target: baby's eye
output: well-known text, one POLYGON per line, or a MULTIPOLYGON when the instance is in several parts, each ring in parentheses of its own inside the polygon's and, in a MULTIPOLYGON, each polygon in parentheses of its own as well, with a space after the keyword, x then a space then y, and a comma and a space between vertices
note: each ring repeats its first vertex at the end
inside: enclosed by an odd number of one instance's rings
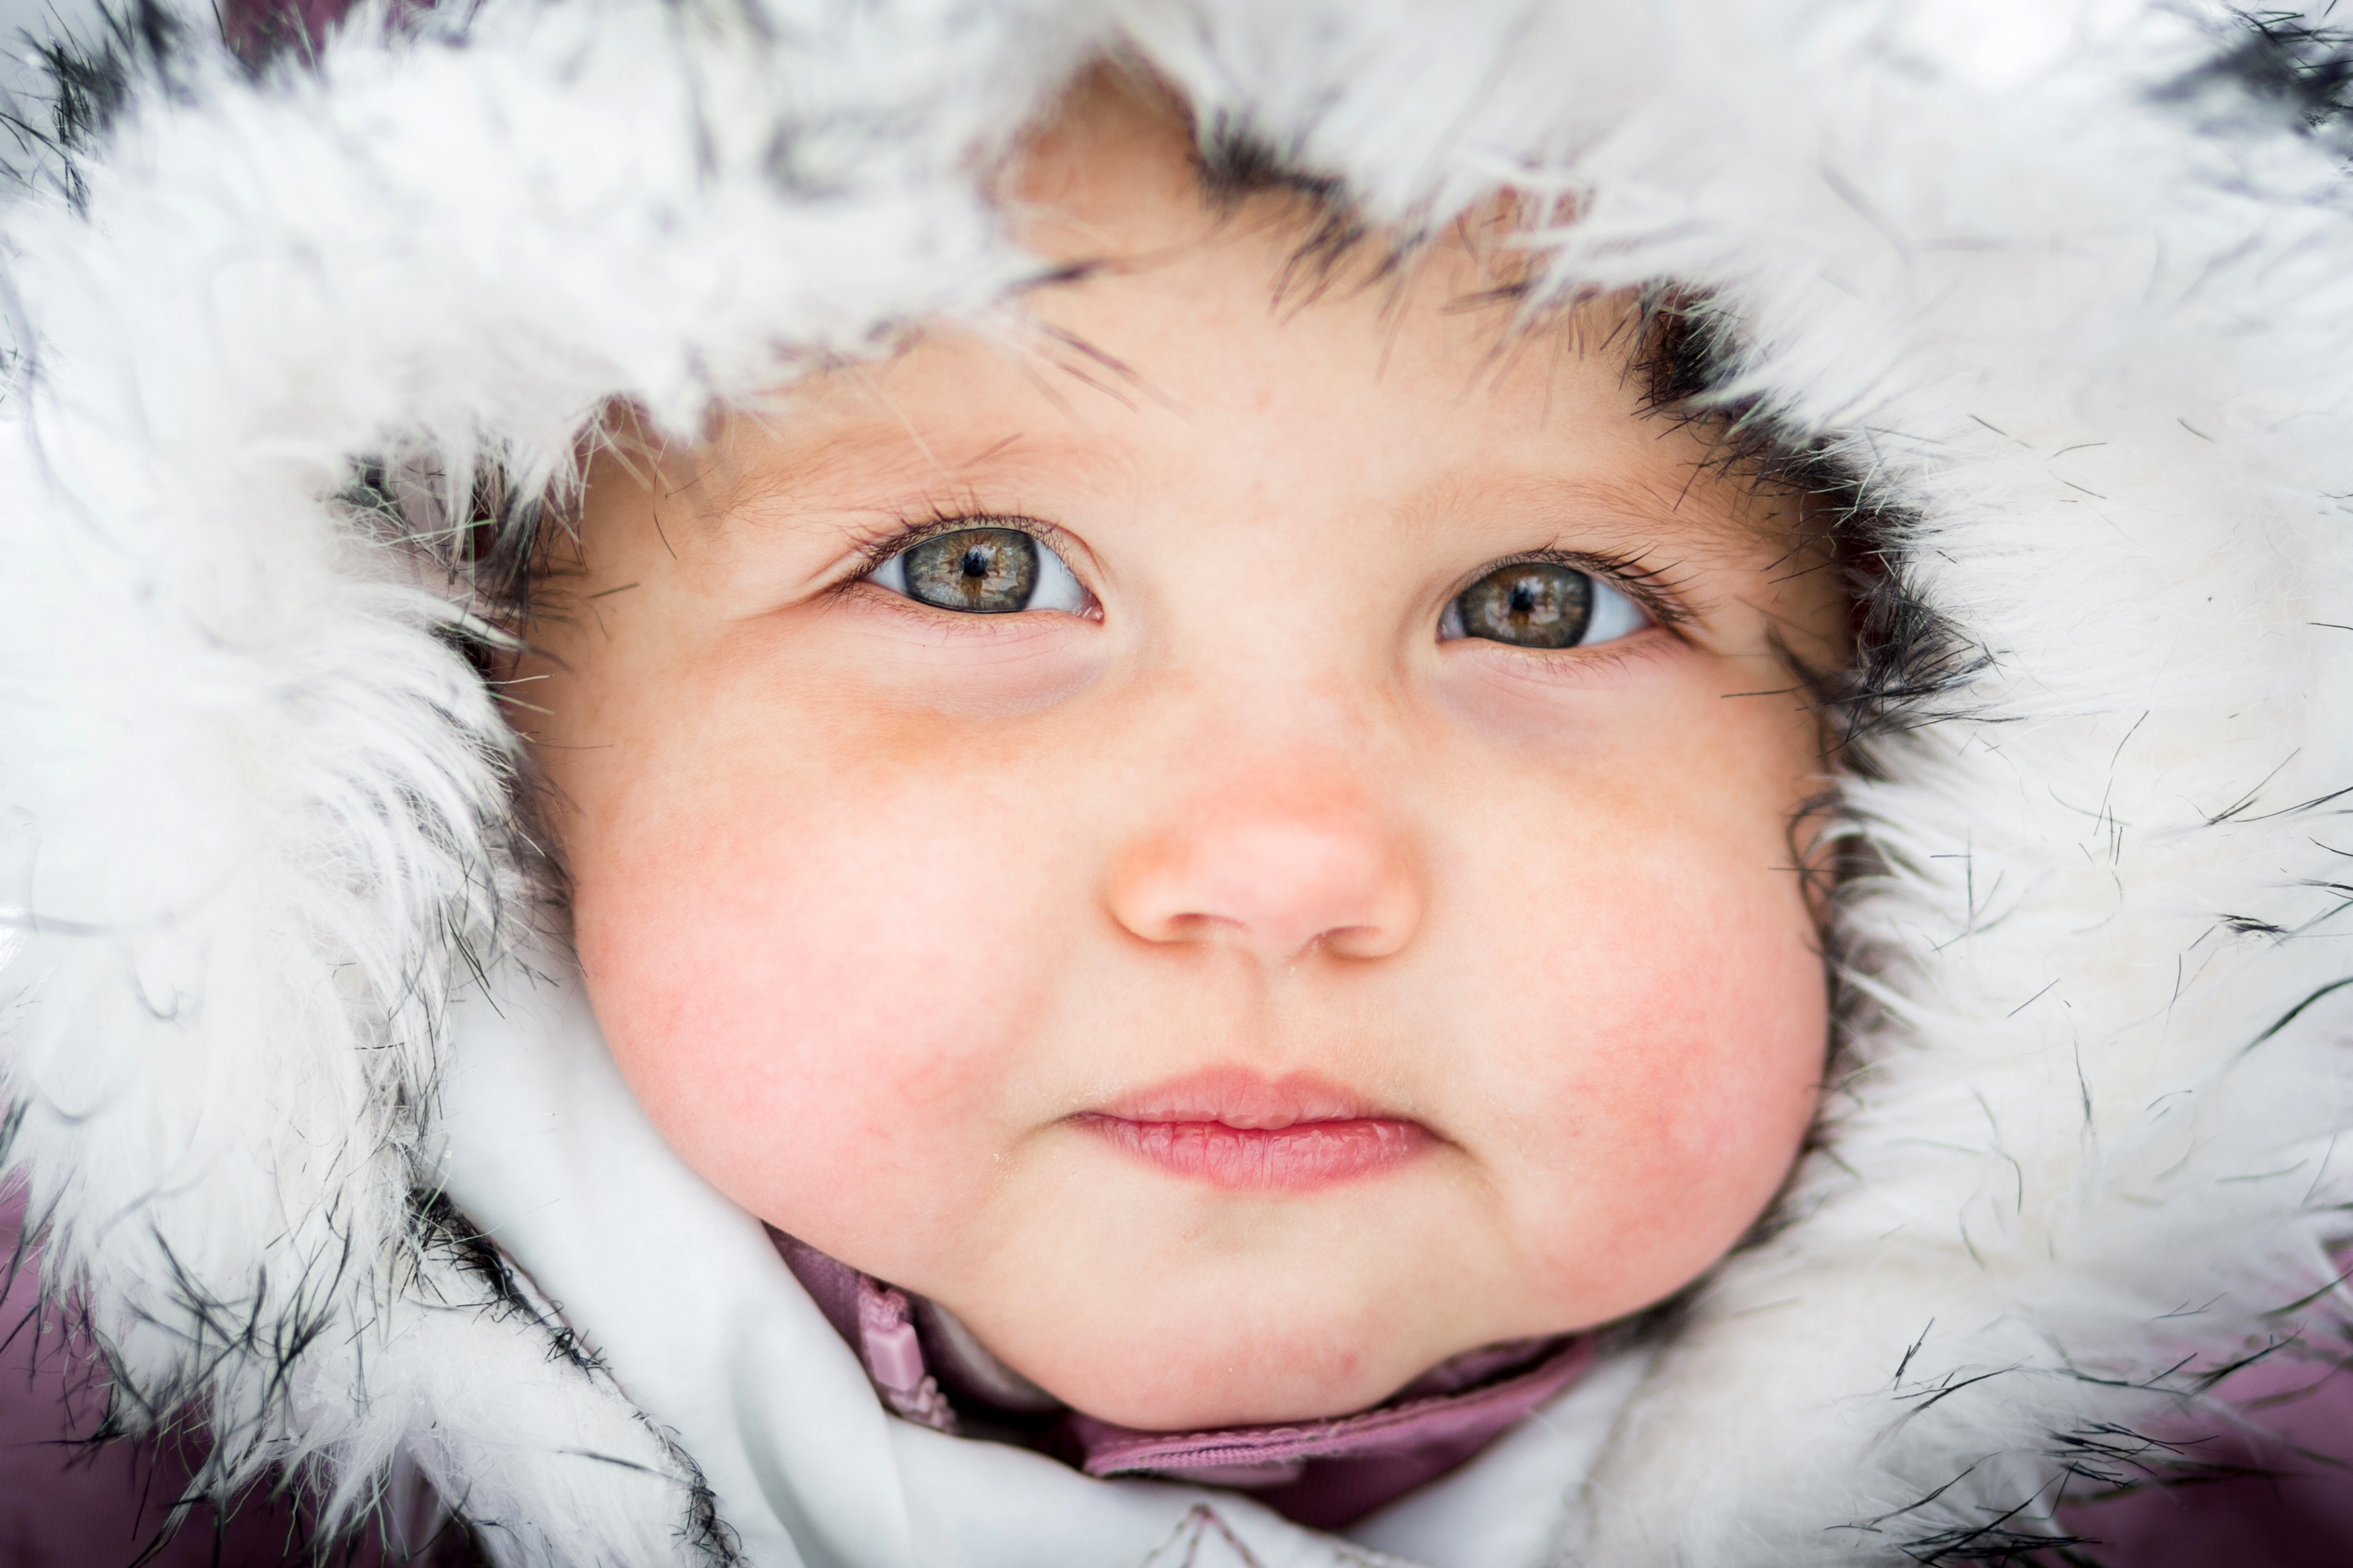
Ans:
POLYGON ((1452 600, 1440 621, 1440 638, 1480 637, 1525 647, 1554 649, 1592 645, 1623 637, 1652 623, 1630 596, 1592 574, 1552 563, 1532 562, 1500 566, 1478 579, 1452 600))
POLYGON ((1082 613, 1088 595, 1062 559, 1029 532, 1010 527, 984 526, 935 534, 891 557, 869 575, 869 581, 925 605, 945 610, 976 614, 1008 614, 1036 609, 1082 613))

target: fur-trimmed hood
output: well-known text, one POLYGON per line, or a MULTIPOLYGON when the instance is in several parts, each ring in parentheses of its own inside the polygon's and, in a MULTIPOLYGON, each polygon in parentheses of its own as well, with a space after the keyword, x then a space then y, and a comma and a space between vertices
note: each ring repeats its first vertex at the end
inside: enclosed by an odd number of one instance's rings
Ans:
MULTIPOLYGON (((426 1474, 506 1563, 1137 1562, 1125 1524, 978 1522, 991 1489, 873 1414, 859 1500, 773 1487, 632 1354, 514 1197, 564 1158, 481 1128, 534 1105, 552 1149, 570 1089, 531 1030, 572 1005, 561 962, 533 955, 534 888, 515 829, 516 744, 463 650, 480 633, 452 541, 520 527, 572 477, 579 432, 616 397, 677 431, 802 369, 881 352, 908 322, 1008 310, 1035 270, 987 203, 982 175, 1085 60, 1124 50, 1181 87, 1208 131, 1253 138, 1409 237, 1504 185, 1562 195, 1575 218, 1536 237, 1552 289, 1672 284, 1716 323, 1705 395, 1846 479, 1871 554, 1870 653, 1845 795, 1859 852, 1835 929, 1847 1007, 1820 1134, 1768 1230, 1696 1287, 1670 1331, 1625 1352, 1557 1441, 1482 1461, 1450 1485, 1537 1510, 1512 1542, 1450 1552, 1440 1515, 1382 1543, 1433 1561, 1710 1564, 1981 1560, 2049 1540, 2063 1485, 2126 1479, 2160 1456, 2136 1435, 2199 1405, 2216 1373, 2251 1355, 2342 1349, 2331 1244, 2353 1179, 2348 855, 2353 855, 2353 237, 2335 42, 2298 23, 2150 0, 494 0, 446 14, 362 11, 309 57, 256 68, 159 12, 122 27, 113 69, 76 77, 77 146, 35 163, 0 225, 10 362, 0 424, 0 899, 9 916, 0 1066, 52 1290, 89 1313, 132 1423, 195 1404, 218 1433, 217 1478, 306 1464, 351 1508, 396 1460, 426 1474)), ((1231 1505, 1260 1561, 1330 1562, 1350 1551, 1231 1505)), ((1066 1496, 1145 1498, 1208 1546, 1194 1493, 1070 1479, 1066 1496)), ((741 1216, 699 1209, 710 1249, 741 1216)))

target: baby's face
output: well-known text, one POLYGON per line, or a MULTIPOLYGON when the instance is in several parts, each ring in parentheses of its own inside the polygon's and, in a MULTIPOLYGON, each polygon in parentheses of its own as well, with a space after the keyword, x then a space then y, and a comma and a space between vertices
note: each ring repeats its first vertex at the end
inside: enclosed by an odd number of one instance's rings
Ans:
POLYGON ((575 566, 555 579, 521 714, 553 783, 587 989, 623 1073, 682 1156, 741 1205, 850 1264, 943 1303, 1017 1369, 1089 1414, 1134 1426, 1176 1428, 1329 1415, 1368 1405, 1455 1352, 1616 1319, 1672 1293, 1733 1245, 1782 1181, 1813 1110, 1826 1034, 1824 974, 1789 834, 1821 771, 1817 730, 1772 642, 1832 651, 1843 613, 1829 575, 1792 551, 1793 511, 1709 469, 1699 434, 1641 414, 1609 316, 1505 344, 1506 308, 1463 306, 1494 281, 1461 247, 1440 247, 1403 282, 1274 296, 1310 218, 1270 196, 1219 222, 1201 205, 1178 133, 1131 101, 1084 102, 1030 154, 1018 193, 1041 252, 1119 262, 1028 300, 1042 332, 1011 342, 942 329, 887 363, 807 384, 769 420, 734 419, 704 447, 596 463, 575 566))

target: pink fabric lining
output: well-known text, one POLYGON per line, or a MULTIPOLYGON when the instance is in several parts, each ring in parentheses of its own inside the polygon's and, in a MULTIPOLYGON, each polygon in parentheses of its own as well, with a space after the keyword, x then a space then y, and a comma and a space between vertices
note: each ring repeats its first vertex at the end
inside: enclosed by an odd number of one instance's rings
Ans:
MULTIPOLYGON (((1148 1475, 1246 1489, 1300 1523, 1338 1529, 1418 1486, 1456 1468, 1579 1376, 1593 1358, 1589 1339, 1516 1341, 1465 1352, 1415 1381, 1392 1402, 1367 1412, 1315 1421, 1187 1433, 1138 1432, 1066 1410, 1050 1426, 1014 1426, 1016 1437, 1096 1476, 1148 1475)), ((843 1339, 857 1350, 884 1404, 906 1419, 955 1434, 959 1416, 932 1373, 934 1362, 953 1350, 923 1338, 910 1298, 791 1237, 771 1230, 779 1252, 843 1339)), ((968 1392, 981 1378, 955 1376, 948 1364, 949 1382, 968 1392)))
POLYGON ((788 1266, 839 1333, 856 1352, 887 1406, 901 1416, 953 1435, 959 1429, 955 1412, 929 1371, 910 1300, 904 1294, 855 1270, 793 1237, 769 1227, 769 1234, 788 1266))
MULTIPOLYGON (((2353 1369, 2281 1359, 2260 1362, 2228 1379, 2214 1391, 2215 1398, 2243 1414, 2243 1425, 2218 1413, 2181 1419, 2156 1435, 2176 1446, 2174 1457, 2203 1468, 2205 1479, 2183 1485, 2156 1485, 2121 1497, 2073 1502, 2061 1511, 2066 1528, 2094 1544, 2089 1555, 2113 1568, 2339 1568, 2353 1562, 2353 1369)), ((2161 1449, 2146 1457, 2158 1468, 2169 1455, 2161 1449)))
MULTIPOLYGON (((1540 1363, 1501 1382, 1395 1403, 1356 1415, 1292 1425, 1272 1425, 1182 1434, 1136 1432, 1073 1413, 1068 1423, 1085 1452, 1082 1467, 1090 1475, 1153 1474, 1263 1491, 1261 1499, 1298 1521, 1336 1529, 1393 1499, 1465 1463, 1503 1433, 1574 1381, 1590 1363, 1594 1349, 1588 1338, 1539 1342, 1540 1363)), ((1472 1352, 1469 1355, 1492 1361, 1493 1352, 1472 1352)))

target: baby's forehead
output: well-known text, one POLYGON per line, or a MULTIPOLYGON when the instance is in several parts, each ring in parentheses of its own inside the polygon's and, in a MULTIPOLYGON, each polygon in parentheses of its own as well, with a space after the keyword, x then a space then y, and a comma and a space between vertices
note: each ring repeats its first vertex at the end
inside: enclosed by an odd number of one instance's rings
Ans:
POLYGON ((1695 426, 1651 418, 1636 303, 1619 295, 1533 316, 1488 288, 1483 260, 1458 242, 1430 243, 1392 268, 1370 258, 1294 289, 1297 245, 1314 219, 1280 207, 1259 221, 1167 224, 1169 243, 1092 257, 977 320, 936 321, 907 334, 888 355, 803 376, 744 412, 759 438, 734 441, 730 459, 788 468, 797 481, 820 482, 848 472, 927 472, 944 480, 1032 467, 1046 456, 1076 469, 1140 468, 1148 454, 1184 452, 1224 467, 1245 461, 1262 440, 1303 454, 1357 440, 1378 468, 1454 453, 1500 468, 1543 470, 1565 446, 1615 442, 1629 466, 1644 466, 1695 426))
POLYGON ((1254 247, 1274 260, 1267 304, 1276 310, 1359 291, 1395 300, 1434 291, 1446 293, 1450 309, 1483 309, 1490 320, 1620 338, 1633 301, 1622 295, 1536 315, 1519 308, 1535 252, 1524 242, 1534 217, 1564 216, 1553 205, 1504 192, 1446 222, 1402 232, 1375 223, 1358 208, 1343 181, 1297 165, 1242 126, 1199 124, 1180 96, 1157 79, 1105 65, 1084 73, 1020 144, 995 191, 1015 237, 1033 254, 1059 268, 1058 282, 1103 269, 1142 272, 1203 245, 1254 247))
POLYGON ((1203 155, 1192 117, 1180 99, 1162 84, 1107 64, 1081 74, 1051 111, 1023 139, 997 186, 997 198, 1025 245, 1042 257, 1088 267, 1109 258, 1142 258, 1161 248, 1191 243, 1256 197, 1255 217, 1322 205, 1332 198, 1298 183, 1263 179, 1248 188, 1220 174, 1221 163, 1203 155))
POLYGON ((1155 84, 1106 67, 1087 74, 1021 149, 998 190, 1017 233, 1050 273, 983 320, 929 323, 881 360, 809 375, 726 426, 723 438, 697 455, 692 488, 712 511, 780 515, 809 502, 895 513, 969 508, 1004 479, 1052 480, 1097 493, 1161 489, 1206 469, 1261 469, 1296 500, 1358 487, 1374 501, 1442 515, 1457 492, 1575 509, 1599 500, 1618 513, 1650 511, 1671 533, 1751 541, 1785 532, 1799 511, 1756 505, 1704 422, 1655 416, 1656 313, 1623 292, 1535 311, 1514 288, 1526 261, 1509 202, 1409 245, 1356 222, 1341 192, 1236 142, 1203 149, 1182 103, 1155 84))

